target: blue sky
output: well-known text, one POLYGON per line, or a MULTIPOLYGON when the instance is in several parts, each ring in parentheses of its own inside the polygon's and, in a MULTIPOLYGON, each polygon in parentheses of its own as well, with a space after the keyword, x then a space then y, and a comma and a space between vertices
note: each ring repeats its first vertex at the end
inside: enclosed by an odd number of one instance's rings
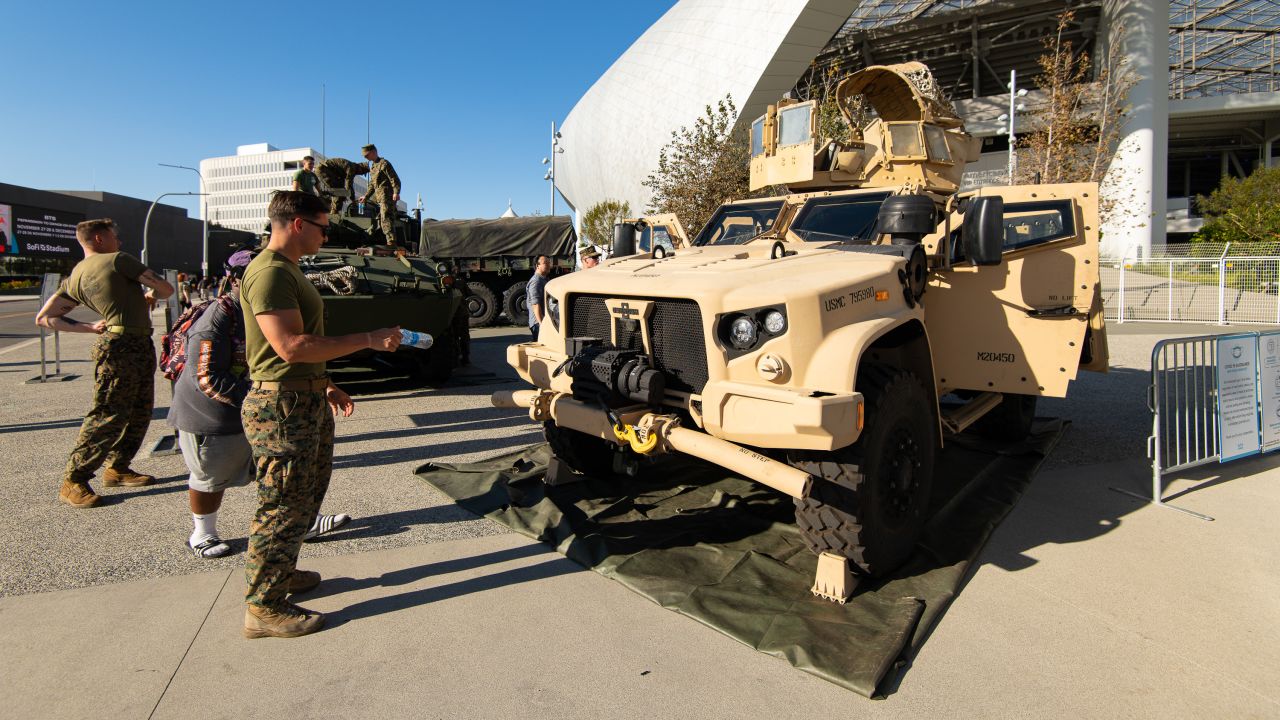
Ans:
MULTIPOLYGON (((561 121, 591 84, 674 2, 670 0, 519 2, 313 3, 224 1, 218 3, 62 2, 6 4, 4 112, 0 112, 0 182, 49 189, 96 189, 150 199, 164 192, 197 191, 195 173, 156 166, 161 162, 194 166, 204 157, 234 154, 236 145, 269 142, 278 148, 321 145, 321 85, 326 85, 328 155, 357 158, 366 136, 366 92, 373 92, 372 137, 398 170, 409 205, 421 191, 429 217, 497 217, 511 198, 517 213, 549 212, 549 190, 540 161, 549 152, 550 121, 561 121)), ((172 198, 196 216, 194 199, 172 198)))

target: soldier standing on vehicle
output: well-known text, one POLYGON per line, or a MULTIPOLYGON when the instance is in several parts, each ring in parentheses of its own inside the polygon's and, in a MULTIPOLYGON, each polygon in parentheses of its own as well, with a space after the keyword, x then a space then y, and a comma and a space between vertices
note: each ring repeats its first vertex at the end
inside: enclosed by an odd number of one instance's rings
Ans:
POLYGON ((318 573, 295 570, 299 549, 327 489, 332 469, 334 414, 350 415, 355 407, 350 397, 331 382, 326 373, 326 361, 366 349, 394 352, 401 339, 399 327, 333 337, 324 336, 323 303, 319 293, 298 267, 300 257, 318 252, 329 231, 327 207, 321 198, 300 192, 278 192, 268 204, 271 234, 266 248, 247 266, 240 290, 246 335, 246 353, 252 385, 242 405, 242 422, 252 450, 259 489, 259 507, 251 524, 246 563, 247 594, 243 635, 249 638, 302 636, 321 629, 324 616, 298 607, 285 599, 287 594, 311 589, 321 582, 318 573))
POLYGON ((293 190, 315 195, 319 195, 319 179, 314 170, 315 161, 313 156, 308 155, 303 158, 302 163, 302 167, 294 174, 292 188, 293 190))
MULTIPOLYGON (((329 158, 319 164, 317 171, 329 192, 322 193, 330 199, 330 215, 336 215, 342 212, 344 203, 355 198, 354 179, 369 172, 369 165, 365 163, 356 163, 344 158, 329 158), (347 191, 345 197, 337 195, 334 191, 341 190, 347 191)), ((351 214, 351 206, 347 206, 347 214, 351 214)))
POLYGON ((95 364, 94 403, 83 421, 77 444, 69 457, 58 498, 73 507, 86 508, 96 505, 100 499, 89 486, 89 481, 105 460, 109 465, 103 476, 104 485, 135 487, 149 485, 155 477, 135 472, 129 467, 145 436, 151 418, 154 396, 155 352, 151 337, 150 305, 173 294, 175 288, 131 255, 120 251, 120 242, 112 219, 94 219, 77 224, 76 235, 85 255, 59 289, 37 313, 36 324, 50 330, 101 335, 91 354, 95 364), (80 304, 101 315, 102 319, 89 325, 64 317, 80 304))
POLYGON ((357 201, 362 203, 371 200, 379 206, 379 226, 385 237, 387 246, 395 246, 394 223, 397 206, 400 196, 401 182, 390 162, 379 156, 377 147, 371 143, 362 147, 362 156, 369 162, 369 172, 368 191, 357 201))
POLYGON ((581 253, 581 262, 583 270, 595 268, 600 263, 600 252, 593 246, 584 249, 581 253))

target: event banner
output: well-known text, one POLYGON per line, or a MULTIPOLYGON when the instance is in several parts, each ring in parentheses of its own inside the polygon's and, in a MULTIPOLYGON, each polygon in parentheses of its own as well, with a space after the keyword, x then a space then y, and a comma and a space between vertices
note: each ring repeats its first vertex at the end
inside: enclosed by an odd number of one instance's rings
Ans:
POLYGON ((85 219, 83 214, 28 207, 19 205, 0 204, 0 256, 52 256, 79 259, 80 253, 75 234, 76 225, 85 219))
POLYGON ((1218 339, 1218 407, 1220 432, 1219 443, 1220 461, 1224 462, 1260 452, 1258 378, 1258 336, 1223 336, 1218 339))
POLYGON ((1266 452, 1280 448, 1280 333, 1265 333, 1260 336, 1259 361, 1262 427, 1262 450, 1266 452))

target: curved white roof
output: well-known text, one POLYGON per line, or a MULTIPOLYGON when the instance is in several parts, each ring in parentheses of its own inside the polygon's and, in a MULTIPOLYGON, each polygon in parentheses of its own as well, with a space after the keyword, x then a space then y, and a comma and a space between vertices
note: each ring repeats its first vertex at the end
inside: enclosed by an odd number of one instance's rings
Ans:
POLYGON ((575 209, 584 212, 602 199, 628 200, 634 212, 643 212, 651 194, 640 184, 656 167, 658 154, 676 129, 693 124, 704 109, 730 93, 739 110, 739 123, 749 122, 793 88, 810 63, 848 19, 858 0, 680 0, 624 53, 578 102, 561 127, 565 152, 557 160, 557 188, 575 209))

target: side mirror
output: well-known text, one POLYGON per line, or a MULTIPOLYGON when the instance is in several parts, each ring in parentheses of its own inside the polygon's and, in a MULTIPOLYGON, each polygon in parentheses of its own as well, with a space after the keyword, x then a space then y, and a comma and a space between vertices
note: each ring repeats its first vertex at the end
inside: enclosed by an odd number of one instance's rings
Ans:
POLYGON ((614 227, 614 238, 610 257, 616 258, 630 256, 636 254, 636 236, 637 228, 636 223, 617 223, 614 227))
POLYGON ((980 196, 971 198, 964 214, 962 232, 965 254, 970 261, 979 266, 991 266, 1001 264, 1004 235, 1003 212, 1003 198, 998 196, 980 196))

